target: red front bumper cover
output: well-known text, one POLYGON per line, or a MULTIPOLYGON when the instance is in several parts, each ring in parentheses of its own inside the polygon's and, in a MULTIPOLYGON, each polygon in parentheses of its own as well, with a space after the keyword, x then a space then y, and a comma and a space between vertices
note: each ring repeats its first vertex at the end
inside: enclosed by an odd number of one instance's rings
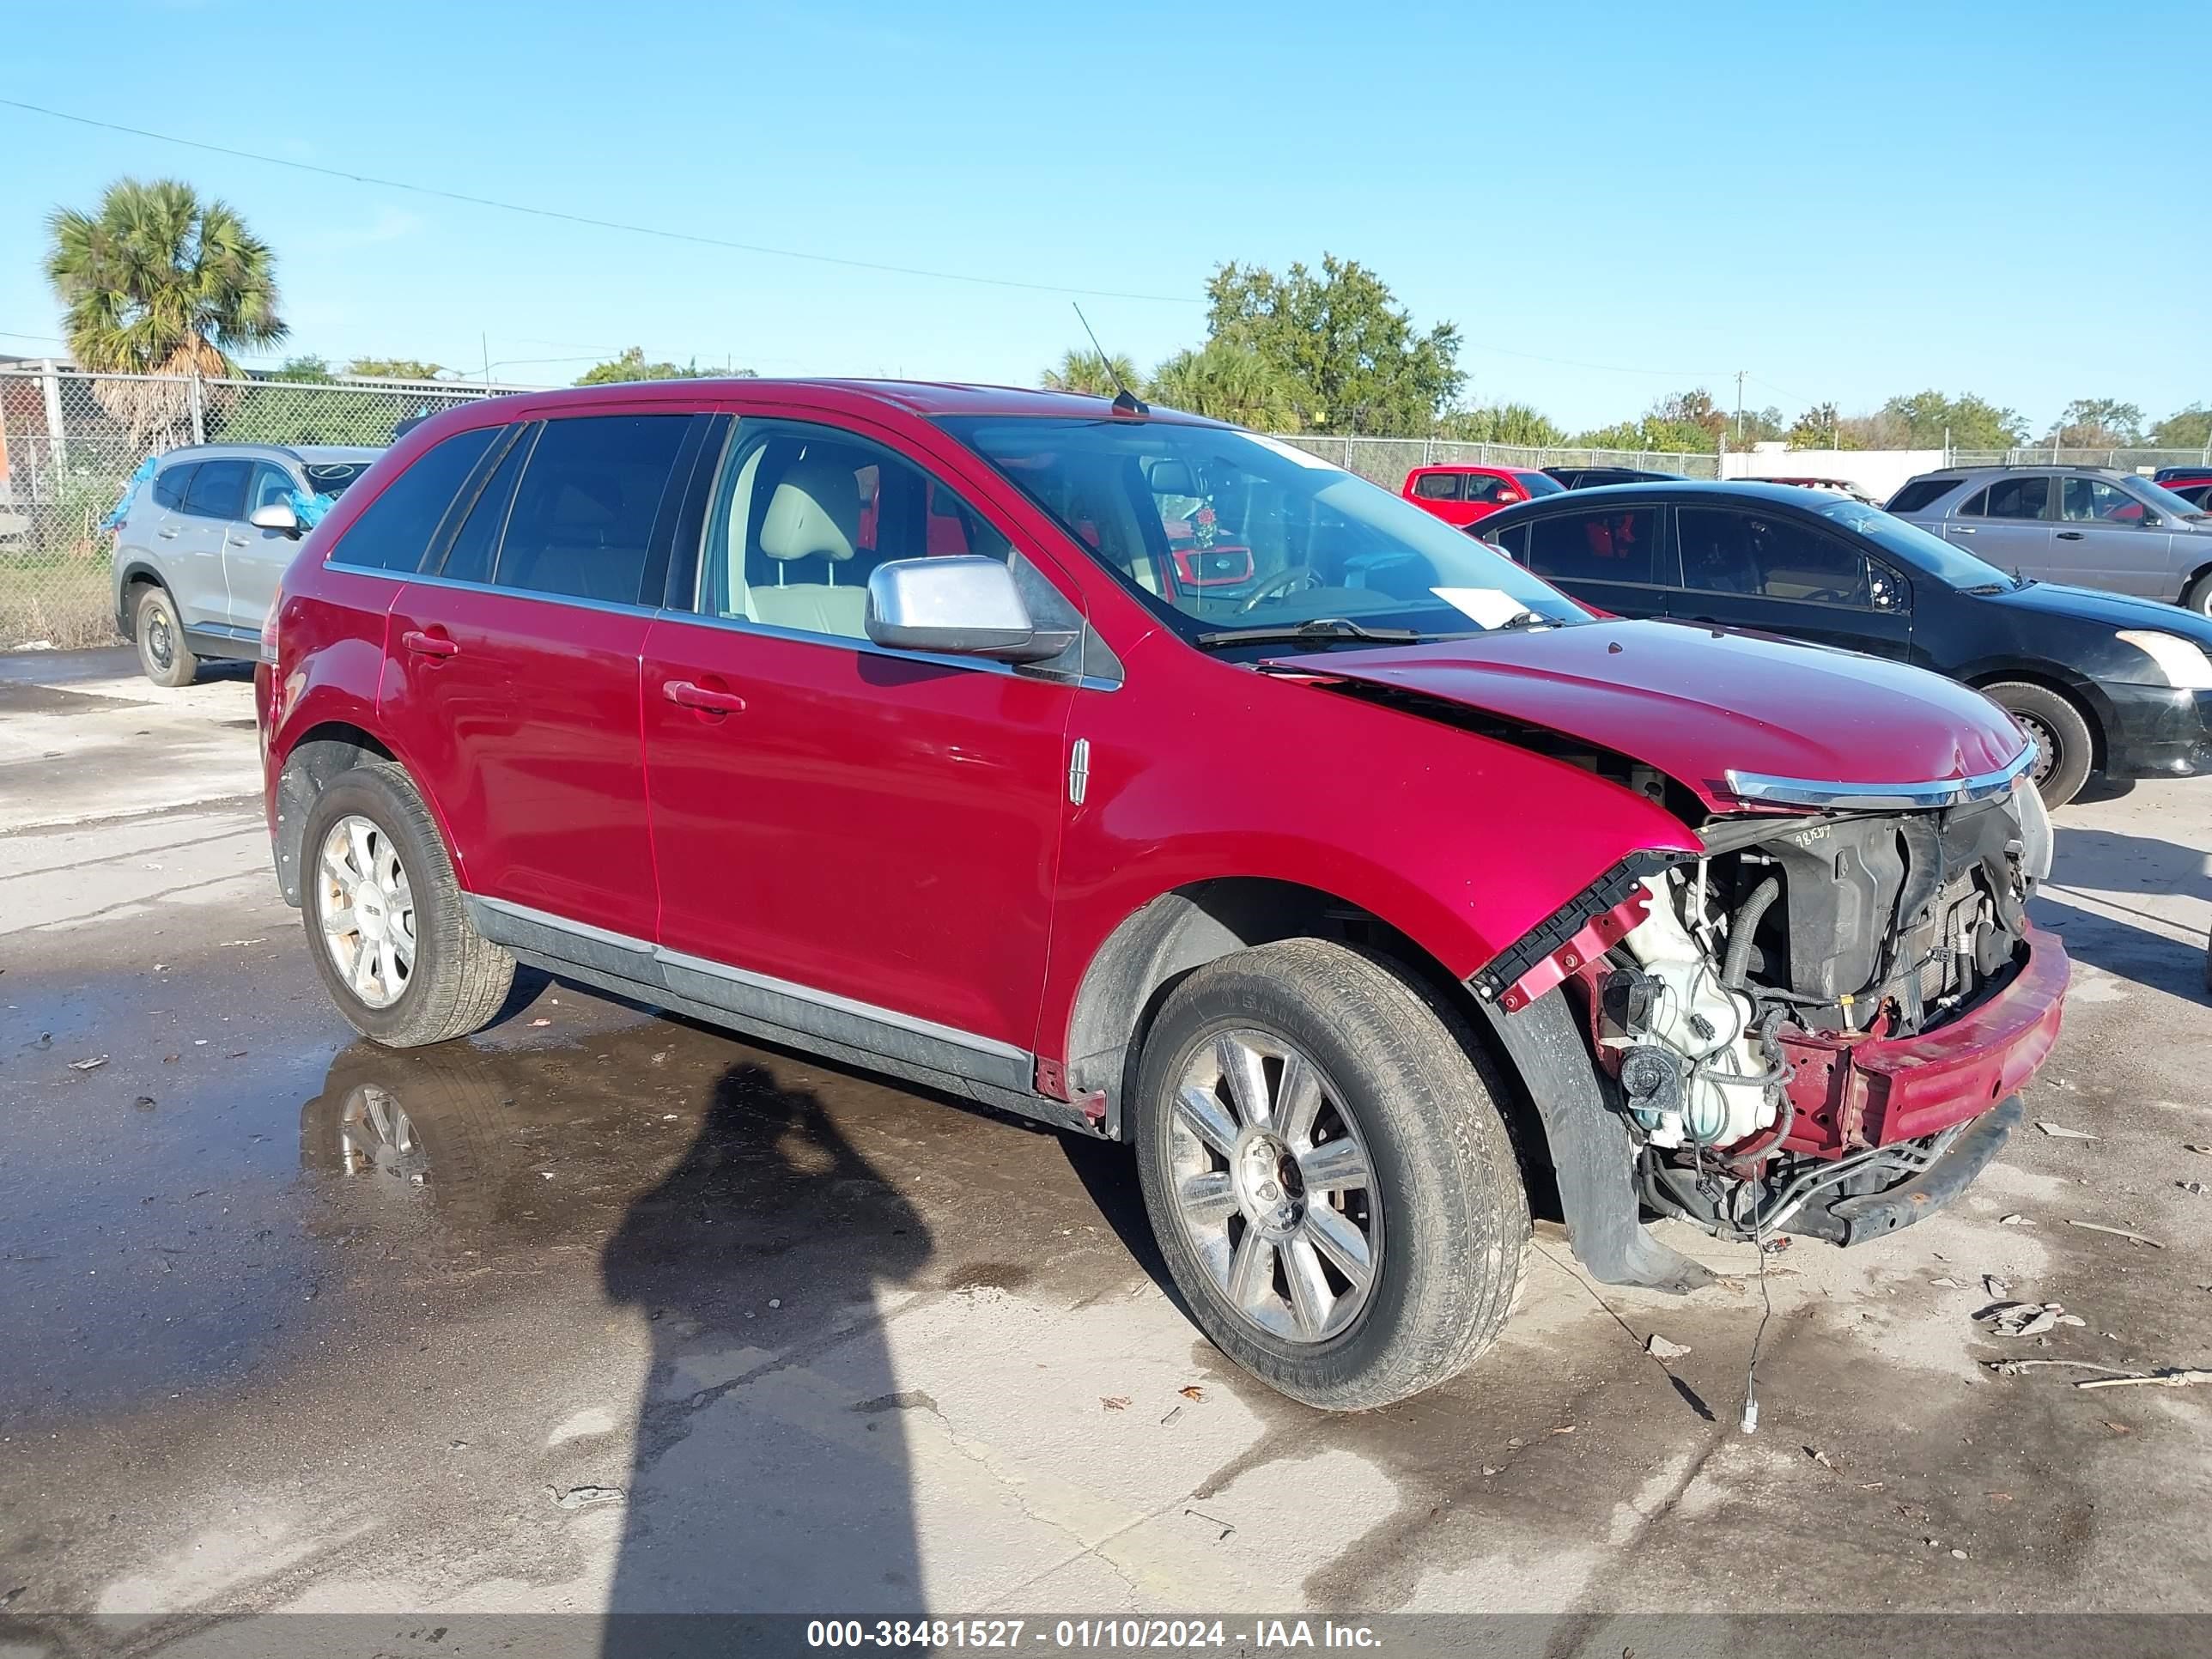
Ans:
POLYGON ((1792 1152, 1823 1158, 1920 1139, 1989 1111, 2022 1088, 2047 1057, 2057 1038, 2069 963, 2057 935, 2031 926, 2024 933, 2027 957, 2000 991, 1956 1019, 1919 1035, 1892 1038, 1872 1034, 1811 1034, 1784 1024, 1778 1035, 1795 1073, 1787 1087, 1796 1116, 1783 1146, 1792 1152))

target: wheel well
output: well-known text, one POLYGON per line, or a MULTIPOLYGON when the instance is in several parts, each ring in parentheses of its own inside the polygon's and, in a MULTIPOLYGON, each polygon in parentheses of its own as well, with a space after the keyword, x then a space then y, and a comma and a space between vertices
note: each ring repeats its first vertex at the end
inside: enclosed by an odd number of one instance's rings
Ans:
MULTIPOLYGON (((1073 1097, 1102 1092, 1106 1101, 1105 1132, 1119 1139, 1127 1134, 1123 1103, 1133 1086, 1144 1039, 1165 999, 1190 972, 1234 951, 1291 938, 1313 937, 1357 945, 1391 958, 1455 1013, 1473 1040, 1484 1046, 1500 1073, 1518 1083, 1518 1066, 1498 1048, 1466 990, 1443 965, 1413 939, 1370 912, 1317 889, 1267 878, 1237 878, 1197 883, 1163 894, 1126 919, 1095 954, 1080 985, 1070 1024, 1066 1076, 1073 1097)), ((1532 1104, 1516 1086, 1514 1099, 1497 1102, 1523 1153, 1547 1145, 1532 1104)))
POLYGON ((137 592, 141 588, 151 586, 167 589, 166 580, 152 567, 143 564, 134 564, 126 568, 120 587, 120 602, 117 619, 119 629, 125 638, 135 640, 137 592))
POLYGON ((315 798, 334 776, 356 767, 393 760, 391 751, 370 733, 349 724, 333 721, 314 727, 289 750, 278 780, 275 833, 277 874, 285 901, 296 907, 301 903, 300 858, 306 818, 315 798))
POLYGON ((1977 690, 2001 683, 2030 684, 2061 697, 2081 715, 2090 734, 2092 745, 2091 771, 2103 771, 2106 759, 2106 744, 2104 724, 2098 713, 2064 682, 2045 672, 2031 670, 1992 670, 1969 682, 1977 690))
POLYGON ((2203 583, 2212 578, 2212 562, 2199 566, 2182 584, 2180 597, 2183 603, 2186 604, 2191 592, 2203 583))

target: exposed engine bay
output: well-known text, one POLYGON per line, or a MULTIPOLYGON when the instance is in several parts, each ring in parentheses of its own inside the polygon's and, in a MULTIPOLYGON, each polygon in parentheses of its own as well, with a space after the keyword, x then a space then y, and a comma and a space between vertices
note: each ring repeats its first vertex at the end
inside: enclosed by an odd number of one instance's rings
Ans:
POLYGON ((1804 1217, 1803 1231, 1836 1236, 1825 1206, 1840 1198, 1881 1193, 1929 1168, 1990 1102, 1968 1102, 1931 1134, 1880 1116, 1860 1093, 1826 1085, 1860 1047, 1936 1033, 2001 992, 2027 961, 2026 901, 2050 868, 2051 829, 2039 796, 2025 781, 1996 798, 1930 810, 1710 818, 1701 830, 1705 857, 1668 864, 1638 878, 1642 917, 1580 969, 1594 1046, 1634 1132, 1644 1201, 1728 1237, 1759 1236, 1804 1217))

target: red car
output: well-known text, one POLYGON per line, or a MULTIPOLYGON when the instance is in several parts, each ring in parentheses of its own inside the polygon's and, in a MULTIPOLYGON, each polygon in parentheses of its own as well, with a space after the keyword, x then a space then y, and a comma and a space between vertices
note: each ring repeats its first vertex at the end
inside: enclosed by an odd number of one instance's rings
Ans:
POLYGON ((1485 465, 1453 464, 1418 466, 1408 472, 1401 492, 1405 499, 1449 524, 1463 528, 1502 508, 1540 495, 1564 492, 1565 485, 1536 470, 1485 465))
POLYGON ((1594 617, 1495 550, 1312 456, 1221 424, 1067 395, 949 386, 745 380, 646 383, 489 400, 441 414, 404 437, 308 535, 268 617, 256 684, 276 874, 337 1006, 369 1037, 398 1047, 464 1038, 497 1016, 517 963, 1023 1114, 1073 1134, 1128 1141, 1164 1257, 1198 1323, 1231 1356, 1291 1395, 1328 1407, 1380 1406, 1449 1376, 1494 1339, 1513 1304, 1530 1227, 1522 1162, 1549 1168, 1577 1254, 1599 1279, 1686 1291, 1711 1278, 1641 1224, 1647 1210, 1748 1240, 1783 1229, 1848 1243, 1906 1224, 1961 1188, 1997 1150, 2058 1030, 2065 956, 2023 913, 2051 843, 2020 731, 1978 694, 1914 668, 1702 628, 1594 617))

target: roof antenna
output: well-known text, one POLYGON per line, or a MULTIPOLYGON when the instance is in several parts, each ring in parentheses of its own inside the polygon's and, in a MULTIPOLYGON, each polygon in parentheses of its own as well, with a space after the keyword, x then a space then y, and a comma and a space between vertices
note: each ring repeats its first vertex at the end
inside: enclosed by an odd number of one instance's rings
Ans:
POLYGON ((1122 381, 1109 356, 1106 354, 1080 308, 1079 304, 1071 301, 1071 304, 1091 343, 1107 374, 1112 377, 1118 389, 1111 406, 1115 414, 1131 416, 1144 416, 1149 414, 1149 405, 1142 400, 1122 381))

